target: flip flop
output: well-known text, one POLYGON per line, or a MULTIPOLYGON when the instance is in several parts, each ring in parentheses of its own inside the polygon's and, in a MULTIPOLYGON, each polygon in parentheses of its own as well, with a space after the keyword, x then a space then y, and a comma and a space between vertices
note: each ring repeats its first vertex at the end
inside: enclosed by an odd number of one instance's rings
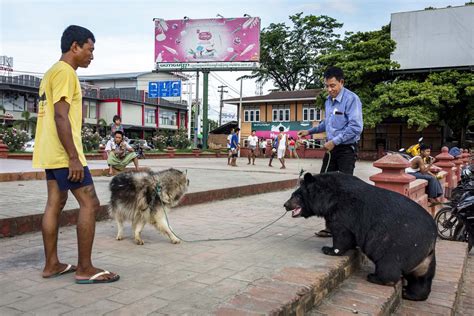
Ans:
POLYGON ((113 278, 109 279, 98 280, 97 278, 104 275, 108 274, 112 274, 108 271, 104 271, 100 272, 87 279, 77 279, 75 280, 76 284, 92 284, 109 283, 117 281, 121 278, 120 277, 118 274, 115 274, 115 276, 113 278))
POLYGON ((66 268, 62 271, 49 276, 43 276, 43 278, 53 278, 69 273, 74 272, 76 271, 76 267, 75 267, 70 264, 68 264, 66 268))
POLYGON ((320 231, 315 233, 316 236, 325 238, 328 237, 332 237, 332 233, 328 230, 326 229, 324 229, 320 231))

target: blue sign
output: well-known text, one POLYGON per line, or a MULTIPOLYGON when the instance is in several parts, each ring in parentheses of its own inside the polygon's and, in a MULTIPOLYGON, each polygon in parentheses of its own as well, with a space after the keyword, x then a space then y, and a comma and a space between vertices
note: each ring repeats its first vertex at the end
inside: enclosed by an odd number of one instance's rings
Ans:
POLYGON ((149 95, 148 97, 150 98, 173 97, 177 97, 181 96, 181 81, 160 81, 158 82, 149 82, 149 87, 148 91, 149 95))

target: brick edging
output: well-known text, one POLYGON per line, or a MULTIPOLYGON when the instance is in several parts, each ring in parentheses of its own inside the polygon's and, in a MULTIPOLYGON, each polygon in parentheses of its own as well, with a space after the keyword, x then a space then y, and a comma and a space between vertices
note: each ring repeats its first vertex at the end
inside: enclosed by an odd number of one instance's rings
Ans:
MULTIPOLYGON (((184 197, 179 206, 188 206, 215 201, 265 193, 283 190, 290 189, 296 185, 297 181, 296 179, 285 180, 248 185, 230 188, 226 188, 199 192, 187 193, 184 197)), ((41 224, 43 213, 10 218, 0 219, 0 238, 7 237, 11 237, 27 233, 41 231, 41 224)), ((77 216, 80 209, 62 210, 59 221, 59 226, 68 226, 77 224, 77 216)), ((108 210, 108 205, 102 205, 96 215, 96 220, 99 221, 109 219, 108 210)))

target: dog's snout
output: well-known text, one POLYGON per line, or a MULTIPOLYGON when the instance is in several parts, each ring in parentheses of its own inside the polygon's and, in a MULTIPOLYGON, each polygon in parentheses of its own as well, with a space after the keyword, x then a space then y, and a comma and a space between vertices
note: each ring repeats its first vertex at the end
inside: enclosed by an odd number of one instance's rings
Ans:
POLYGON ((290 205, 289 201, 285 202, 284 205, 285 209, 289 209, 289 203, 290 205))

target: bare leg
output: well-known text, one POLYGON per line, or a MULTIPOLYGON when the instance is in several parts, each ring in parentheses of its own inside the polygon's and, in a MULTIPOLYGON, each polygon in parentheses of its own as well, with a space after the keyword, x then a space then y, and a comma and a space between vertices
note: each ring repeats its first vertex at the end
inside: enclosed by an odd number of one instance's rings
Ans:
POLYGON ((282 159, 279 159, 281 163, 282 167, 279 169, 286 169, 285 163, 285 159, 284 158, 280 158, 282 159))
POLYGON ((133 162, 135 166, 135 170, 138 171, 139 170, 138 163, 138 159, 136 156, 133 160, 133 162))
POLYGON ((43 270, 43 277, 48 277, 64 270, 68 265, 60 263, 57 253, 57 248, 59 220, 60 213, 64 207, 68 197, 68 191, 60 191, 56 180, 48 180, 47 185, 48 197, 47 202, 42 220, 42 231, 45 255, 45 266, 43 270))
MULTIPOLYGON (((78 217, 77 228, 78 250, 78 262, 76 274, 76 277, 90 277, 102 271, 103 270, 93 267, 91 256, 93 242, 95 233, 95 215, 99 208, 100 204, 95 191, 94 185, 89 185, 73 190, 72 192, 80 206, 78 217)), ((115 278, 115 273, 110 273, 98 277, 98 280, 103 280, 115 278)))

